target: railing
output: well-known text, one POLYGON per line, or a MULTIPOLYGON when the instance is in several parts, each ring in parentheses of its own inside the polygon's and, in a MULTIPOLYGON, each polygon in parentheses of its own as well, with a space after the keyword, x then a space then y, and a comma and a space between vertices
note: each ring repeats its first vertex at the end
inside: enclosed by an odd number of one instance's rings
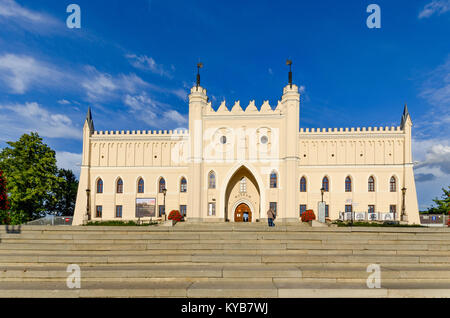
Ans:
POLYGON ((25 224, 30 225, 49 225, 53 226, 58 225, 72 225, 73 217, 71 216, 58 216, 50 215, 43 218, 31 221, 25 224))
POLYGON ((371 213, 367 212, 339 212, 339 220, 344 221, 362 222, 373 221, 394 221, 399 219, 399 217, 400 217, 398 213, 389 213, 375 212, 371 213))

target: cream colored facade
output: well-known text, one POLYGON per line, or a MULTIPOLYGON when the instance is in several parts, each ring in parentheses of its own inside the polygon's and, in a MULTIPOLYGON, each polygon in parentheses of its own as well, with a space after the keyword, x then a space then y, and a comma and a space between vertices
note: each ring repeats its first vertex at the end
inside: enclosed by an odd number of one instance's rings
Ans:
POLYGON ((299 127, 300 109, 300 97, 297 85, 287 85, 278 104, 273 108, 265 101, 259 110, 252 101, 245 109, 237 102, 229 110, 224 101, 217 111, 213 110, 205 88, 194 85, 189 96, 189 131, 95 131, 89 111, 83 130, 83 158, 76 206, 73 224, 78 225, 87 221, 89 212, 91 220, 116 220, 116 206, 122 207, 122 220, 136 220, 136 198, 156 198, 156 219, 165 199, 165 211, 180 210, 180 206, 186 206, 186 221, 191 222, 234 222, 239 206, 250 212, 250 222, 267 220, 266 211, 276 202, 277 222, 300 222, 300 208, 313 209, 316 214, 324 178, 328 178, 329 191, 324 192, 323 199, 328 206, 328 217, 332 220, 339 218, 339 213, 351 208, 353 212, 367 212, 370 205, 377 212, 386 213, 395 208, 395 219, 420 224, 414 178, 411 147, 411 119, 405 106, 401 126, 384 128, 304 129, 299 127), (161 177, 165 179, 166 197, 158 190, 161 177), (123 183, 123 193, 117 193, 117 182, 120 178, 123 183), (182 192, 180 183, 183 178, 188 182, 186 192, 182 192), (138 193, 138 183, 141 178, 144 184, 143 193, 138 193), (374 179, 374 191, 369 191, 369 177, 374 179), (97 184, 99 179, 103 181, 102 193, 98 193, 97 184), (346 189, 346 177, 351 179, 351 189, 346 189), (302 176, 306 182, 306 189, 300 186, 302 176), (101 207, 101 218, 95 213, 101 207), (402 188, 406 189, 403 199, 402 188))

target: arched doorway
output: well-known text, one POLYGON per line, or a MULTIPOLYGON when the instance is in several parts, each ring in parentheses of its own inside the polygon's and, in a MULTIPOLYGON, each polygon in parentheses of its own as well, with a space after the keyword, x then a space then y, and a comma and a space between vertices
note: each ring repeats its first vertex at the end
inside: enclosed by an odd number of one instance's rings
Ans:
POLYGON ((234 222, 252 222, 252 214, 250 209, 248 205, 244 203, 241 203, 236 207, 234 215, 234 222))
POLYGON ((224 214, 226 220, 237 222, 255 222, 260 214, 260 189, 255 177, 246 166, 240 166, 228 180, 225 193, 225 209, 224 214))

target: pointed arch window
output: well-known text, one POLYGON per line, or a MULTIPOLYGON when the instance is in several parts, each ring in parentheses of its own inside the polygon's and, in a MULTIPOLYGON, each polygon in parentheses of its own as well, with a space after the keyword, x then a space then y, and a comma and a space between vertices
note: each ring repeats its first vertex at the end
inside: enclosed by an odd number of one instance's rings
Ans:
POLYGON ((120 177, 119 180, 117 182, 116 189, 116 193, 123 193, 123 181, 120 177))
POLYGON ((393 175, 390 180, 390 192, 395 192, 397 191, 396 180, 396 179, 393 175))
POLYGON ((305 192, 307 191, 306 178, 304 177, 302 177, 300 181, 300 192, 305 192))
POLYGON ((102 179, 98 179, 96 187, 96 192, 101 194, 102 192, 103 194, 103 183, 102 179))
POLYGON ((166 189, 166 183, 164 178, 162 176, 159 181, 159 193, 163 193, 163 190, 166 189))
POLYGON ((277 188, 277 174, 275 171, 270 174, 270 188, 277 188))
POLYGON ((215 189, 216 187, 216 177, 214 171, 212 171, 209 173, 208 182, 208 188, 211 189, 215 189))
POLYGON ((180 182, 180 192, 184 193, 187 192, 187 182, 185 178, 183 177, 180 182))
POLYGON ((345 180, 345 192, 352 192, 352 182, 350 177, 348 175, 345 180))
POLYGON ((138 182, 138 193, 144 193, 144 181, 141 177, 138 182))
POLYGON ((371 192, 375 192, 375 180, 373 176, 370 176, 368 180, 368 191, 371 192))
POLYGON ((325 176, 322 181, 322 188, 323 188, 325 192, 329 192, 329 181, 328 177, 325 176))

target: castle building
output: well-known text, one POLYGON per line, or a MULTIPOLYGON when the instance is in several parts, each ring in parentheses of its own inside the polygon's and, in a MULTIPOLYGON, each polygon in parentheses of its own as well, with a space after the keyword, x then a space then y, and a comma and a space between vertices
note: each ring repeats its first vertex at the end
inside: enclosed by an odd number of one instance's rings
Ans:
POLYGON ((325 204, 325 216, 331 220, 352 218, 356 220, 391 219, 420 224, 412 161, 411 140, 412 123, 406 104, 400 126, 388 127, 308 129, 300 128, 300 96, 298 87, 292 82, 290 73, 290 80, 276 106, 272 108, 266 100, 258 110, 253 100, 244 110, 238 101, 229 109, 224 101, 217 110, 213 109, 205 88, 200 85, 199 77, 189 96, 189 131, 95 131, 90 108, 83 129, 83 146, 82 165, 73 224, 77 226, 88 221, 165 219, 171 210, 179 210, 188 222, 256 222, 266 220, 268 208, 273 208, 277 215, 277 222, 300 222, 300 214, 312 208, 317 216, 318 203, 323 200, 325 204))

